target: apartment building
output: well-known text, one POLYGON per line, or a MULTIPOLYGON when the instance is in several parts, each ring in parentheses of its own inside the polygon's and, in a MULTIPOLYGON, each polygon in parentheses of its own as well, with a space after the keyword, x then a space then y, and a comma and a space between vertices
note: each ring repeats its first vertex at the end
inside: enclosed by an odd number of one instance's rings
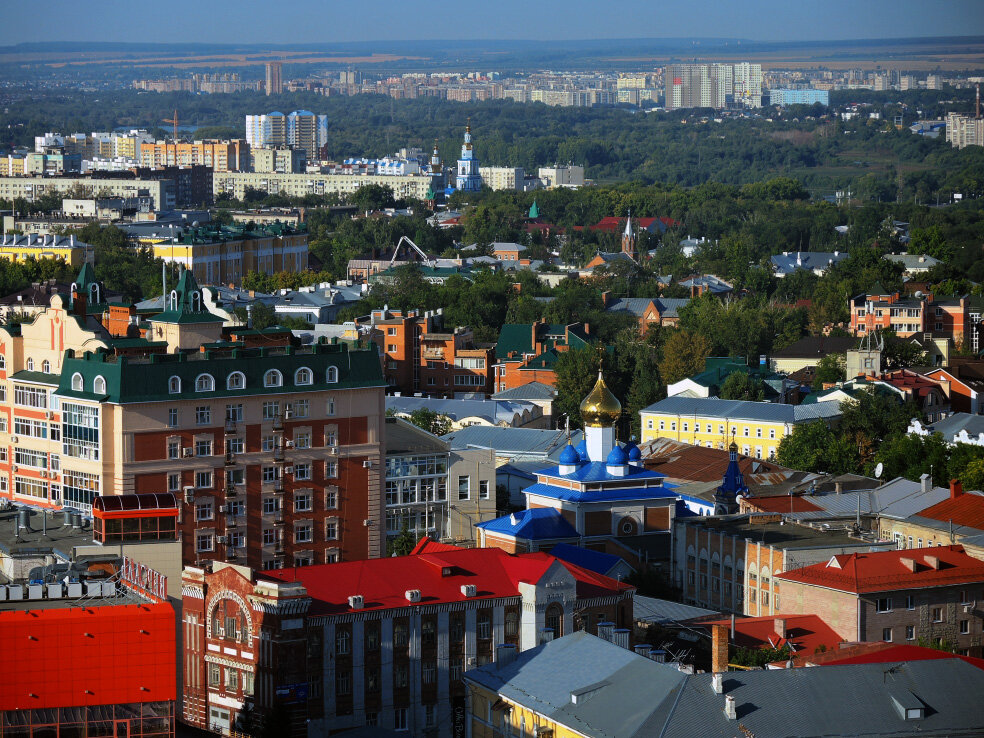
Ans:
MULTIPOLYGON (((350 195, 364 185, 379 185, 393 189, 395 198, 425 200, 432 185, 432 177, 428 174, 395 175, 391 174, 371 174, 322 173, 227 172, 215 174, 213 178, 214 196, 227 194, 238 200, 244 199, 247 189, 253 189, 269 194, 282 194, 293 197, 302 197, 308 194, 322 196, 328 194, 350 195)), ((0 193, 3 193, 3 179, 0 177, 0 193)))
POLYGON ((981 658, 984 639, 984 611, 979 607, 984 599, 984 562, 967 555, 960 544, 926 548, 837 555, 822 563, 795 569, 787 569, 776 576, 783 583, 783 613, 823 613, 825 619, 845 641, 879 641, 915 644, 921 641, 941 647, 955 648, 958 654, 981 658))
POLYGON ((51 177, 31 176, 8 176, 0 178, 0 199, 11 201, 20 198, 32 203, 46 194, 55 193, 60 195, 75 194, 81 190, 87 198, 101 197, 130 198, 149 196, 154 210, 171 210, 178 207, 177 184, 173 179, 158 179, 127 177, 99 178, 84 176, 51 177))
POLYGON ((139 153, 138 160, 141 167, 183 166, 202 165, 212 168, 215 172, 246 171, 250 169, 250 145, 244 140, 205 140, 192 142, 176 141, 158 141, 139 144, 139 153))
POLYGON ((183 580, 184 720, 194 726, 228 734, 248 699, 255 719, 262 719, 278 701, 285 714, 283 736, 319 735, 347 728, 400 730, 413 735, 453 736, 463 734, 466 694, 463 675, 473 668, 493 662, 498 644, 511 644, 518 650, 530 649, 545 639, 610 621, 625 629, 631 625, 633 588, 541 553, 513 556, 494 549, 462 549, 423 540, 412 555, 269 572, 219 562, 185 569, 183 580))
POLYGON ((328 123, 327 115, 314 113, 310 111, 300 110, 285 115, 279 112, 257 115, 246 115, 247 142, 250 146, 265 147, 288 145, 304 151, 309 160, 319 160, 321 148, 327 143, 328 123))
POLYGON ((898 291, 890 291, 876 284, 870 291, 850 299, 850 332, 856 336, 864 336, 876 330, 893 330, 900 338, 915 336, 947 337, 960 344, 977 332, 981 311, 975 300, 967 296, 951 297, 939 297, 929 292, 919 297, 902 296, 898 291))
POLYGON ((951 112, 946 115, 946 139, 953 147, 962 148, 969 146, 984 146, 984 118, 951 112))
MULTIPOLYGON (((666 85, 665 108, 669 110, 688 108, 724 108, 734 93, 734 65, 726 64, 672 64, 667 66, 665 75, 666 85)), ((761 65, 754 65, 759 67, 758 75, 761 79, 761 65)), ((761 89, 759 81, 759 105, 760 103, 761 89)), ((749 78, 749 90, 751 82, 749 78)))
POLYGON ((5 235, 0 242, 0 258, 16 262, 32 258, 37 259, 60 259, 70 266, 79 268, 85 263, 92 263, 94 259, 94 247, 90 244, 76 240, 74 235, 65 236, 51 235, 5 235))
POLYGON ((588 324, 573 324, 567 325, 551 324, 541 321, 533 324, 507 324, 502 327, 495 349, 496 362, 494 377, 494 390, 498 392, 515 388, 531 382, 537 382, 554 387, 556 380, 554 365, 563 351, 590 347, 591 343, 588 324))
POLYGON ((295 348, 283 332, 252 342, 224 332, 222 319, 203 309, 197 282, 187 270, 167 299, 166 309, 140 325, 131 307, 103 303, 102 289, 85 266, 69 296, 55 295, 33 321, 0 332, 0 497, 37 507, 72 508, 90 515, 96 496, 169 492, 180 498, 182 553, 185 562, 222 557, 262 568, 377 556, 383 552, 381 487, 383 384, 376 352, 331 343, 295 348))
POLYGON ((387 384, 390 389, 408 394, 422 393, 442 397, 453 397, 459 393, 490 394, 493 390, 494 349, 476 347, 471 329, 466 327, 444 328, 442 309, 421 312, 416 310, 404 312, 384 309, 374 310, 370 317, 372 328, 371 338, 379 349, 387 384))
POLYGON ((524 169, 519 167, 483 166, 480 171, 482 184, 493 190, 508 190, 523 191, 524 187, 524 169))

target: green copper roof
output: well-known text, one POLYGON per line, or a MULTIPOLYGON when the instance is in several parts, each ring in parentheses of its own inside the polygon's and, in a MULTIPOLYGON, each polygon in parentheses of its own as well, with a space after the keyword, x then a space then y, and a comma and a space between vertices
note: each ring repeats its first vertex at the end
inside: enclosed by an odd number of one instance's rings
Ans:
MULTIPOLYGON (((132 358, 99 352, 76 356, 67 352, 56 393, 63 397, 115 403, 158 402, 193 399, 223 401, 228 398, 264 394, 307 394, 318 391, 385 386, 376 348, 352 350, 345 344, 321 344, 298 349, 281 347, 274 349, 259 348, 184 354, 166 354, 132 358), (227 389, 227 379, 235 372, 241 372, 246 380, 243 389, 227 389), (266 386, 265 377, 271 369, 279 371, 282 380, 279 386, 266 386), (297 371, 308 368, 314 378, 311 384, 296 384, 297 371), (199 389, 199 381, 205 374, 211 377, 214 390, 199 389), (106 393, 94 393, 94 382, 98 376, 106 381, 106 393), (73 389, 74 375, 81 375, 82 390, 73 389), (180 391, 171 393, 171 377, 177 377, 180 391), (337 372, 337 382, 328 382, 330 372, 337 372)), ((222 423, 222 407, 218 403, 211 408, 217 423, 222 423)))
POLYGON ((540 211, 537 204, 535 200, 529 210, 529 218, 534 219, 540 217, 540 211))
POLYGON ((201 289, 190 270, 184 270, 175 289, 166 298, 167 309, 152 318, 153 322, 188 324, 223 322, 223 318, 213 314, 203 307, 201 289))

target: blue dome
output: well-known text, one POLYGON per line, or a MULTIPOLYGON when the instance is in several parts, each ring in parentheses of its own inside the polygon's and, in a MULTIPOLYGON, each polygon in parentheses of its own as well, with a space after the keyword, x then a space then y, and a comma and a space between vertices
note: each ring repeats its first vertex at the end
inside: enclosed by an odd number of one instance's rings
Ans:
POLYGON ((582 440, 577 446, 576 449, 582 461, 588 461, 588 454, 586 440, 582 440))
POLYGON ((628 462, 628 456, 622 447, 616 445, 607 456, 606 463, 607 465, 618 466, 626 465, 628 462))
POLYGON ((630 442, 625 448, 627 451, 627 457, 629 462, 640 461, 641 459, 641 451, 635 443, 630 442))
POLYGON ((563 465, 572 465, 580 463, 581 459, 580 455, 576 449, 569 443, 562 451, 559 457, 559 463, 563 465))

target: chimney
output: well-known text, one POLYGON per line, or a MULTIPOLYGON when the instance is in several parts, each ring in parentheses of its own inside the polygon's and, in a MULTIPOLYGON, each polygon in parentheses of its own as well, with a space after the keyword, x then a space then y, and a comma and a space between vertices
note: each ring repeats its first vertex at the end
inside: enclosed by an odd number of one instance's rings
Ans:
POLYGON ((941 562, 938 556, 932 555, 928 555, 924 557, 924 558, 928 566, 935 570, 939 570, 941 567, 941 562))
POLYGON ((907 570, 914 573, 917 569, 917 564, 914 558, 906 557, 901 557, 900 562, 907 570))
POLYGON ((712 625, 712 658, 711 671, 715 673, 723 672, 727 671, 728 665, 729 647, 728 630, 726 626, 722 625, 712 625))
POLYGON ((835 494, 839 494, 838 495, 842 494, 843 490, 843 485, 842 481, 836 481, 835 484, 835 494))
POLYGON ((933 487, 931 474, 925 473, 920 476, 921 493, 925 494, 928 493, 933 487))
POLYGON ((786 620, 783 618, 775 618, 774 623, 774 627, 775 631, 779 636, 780 638, 785 639, 786 637, 786 620))
POLYGON ((950 499, 954 500, 959 497, 963 494, 962 483, 957 479, 950 479, 950 499))
POLYGON ((630 639, 630 629, 617 629, 613 631, 612 638, 613 643, 618 646, 625 649, 629 649, 630 639))
POLYGON ((515 659, 516 651, 516 646, 512 644, 500 644, 496 646, 495 662, 500 667, 508 666, 515 659))
POLYGON ((712 674, 712 686, 714 693, 719 695, 724 693, 723 682, 723 674, 716 672, 712 674))
POLYGON ((601 293, 601 298, 603 303, 603 307, 607 308, 611 300, 611 292, 607 290, 601 293))
POLYGON ((724 713, 729 720, 737 720, 735 698, 731 695, 727 695, 726 697, 724 713))

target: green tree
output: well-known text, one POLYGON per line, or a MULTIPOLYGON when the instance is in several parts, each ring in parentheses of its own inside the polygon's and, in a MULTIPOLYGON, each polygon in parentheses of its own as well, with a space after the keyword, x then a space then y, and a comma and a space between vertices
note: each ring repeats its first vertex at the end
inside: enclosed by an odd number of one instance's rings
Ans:
POLYGON ((438 436, 443 436, 450 432, 451 428, 451 421, 447 416, 439 414, 434 411, 427 408, 418 408, 410 413, 409 417, 409 421, 418 427, 431 433, 438 436))
POLYGON ((596 381, 598 369, 598 353, 590 348, 585 348, 562 352, 555 366, 557 397, 555 401, 555 415, 558 419, 563 416, 568 417, 572 426, 584 426, 580 414, 580 403, 590 392, 596 381))
POLYGON ((387 551, 389 556, 404 556, 409 555, 418 542, 413 534, 407 526, 404 526, 400 533, 394 538, 387 542, 387 551))
POLYGON ((739 371, 733 371, 725 380, 719 390, 718 395, 721 399, 763 401, 765 397, 764 385, 761 380, 750 376, 747 372, 739 371))
POLYGON ((813 390, 821 390, 824 384, 834 384, 844 381, 846 374, 846 357, 841 354, 826 354, 818 361, 814 378, 813 390))
POLYGON ((852 469, 857 466, 856 455, 852 451, 850 444, 844 442, 843 438, 830 429, 824 421, 817 421, 796 425, 791 433, 781 440, 777 452, 777 459, 781 465, 797 470, 816 472, 832 472, 852 469))
POLYGON ((663 358, 659 365, 659 372, 662 379, 667 385, 674 383, 704 370, 707 357, 711 355, 711 344, 705 335, 683 329, 671 331, 663 347, 663 358))
POLYGON ((347 202, 357 207, 360 212, 377 211, 386 208, 392 208, 396 204, 392 188, 380 185, 370 184, 360 187, 347 196, 347 202))

